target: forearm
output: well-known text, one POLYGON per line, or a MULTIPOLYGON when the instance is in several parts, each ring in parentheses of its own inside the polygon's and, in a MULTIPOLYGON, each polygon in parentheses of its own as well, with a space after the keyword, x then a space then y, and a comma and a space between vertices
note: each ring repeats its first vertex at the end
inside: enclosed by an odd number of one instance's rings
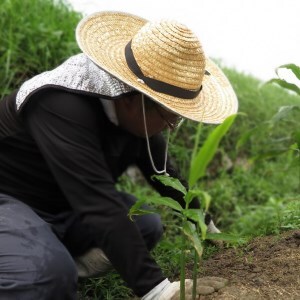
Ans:
POLYGON ((115 188, 110 169, 106 163, 105 155, 102 143, 101 134, 107 134, 104 127, 99 132, 99 119, 101 120, 99 113, 83 99, 77 96, 71 96, 67 94, 65 98, 59 99, 53 95, 49 98, 37 99, 42 101, 31 105, 25 116, 25 122, 55 179, 73 210, 82 224, 87 225, 91 235, 95 240, 95 246, 101 248, 115 268, 137 295, 143 295, 160 281, 164 279, 161 270, 151 256, 142 237, 135 224, 128 217, 128 209, 122 200, 121 196, 115 188))

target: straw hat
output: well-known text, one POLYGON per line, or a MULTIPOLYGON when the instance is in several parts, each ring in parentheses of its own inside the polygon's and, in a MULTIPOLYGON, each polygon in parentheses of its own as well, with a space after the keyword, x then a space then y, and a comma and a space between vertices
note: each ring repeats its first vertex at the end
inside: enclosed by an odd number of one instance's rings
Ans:
POLYGON ((220 123, 228 116, 237 112, 238 104, 236 96, 229 82, 224 74, 210 59, 206 58, 201 45, 195 34, 185 26, 175 21, 148 22, 147 20, 131 14, 120 12, 112 12, 108 11, 93 14, 81 20, 76 29, 76 39, 81 50, 95 63, 101 68, 128 85, 146 95, 166 108, 186 118, 206 123, 220 123))

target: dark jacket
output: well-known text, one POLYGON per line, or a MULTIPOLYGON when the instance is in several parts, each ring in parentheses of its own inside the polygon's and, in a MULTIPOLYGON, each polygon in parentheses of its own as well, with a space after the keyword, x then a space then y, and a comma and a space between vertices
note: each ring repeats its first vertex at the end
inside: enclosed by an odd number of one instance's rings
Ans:
MULTIPOLYGON (((16 92, 0 101, 0 192, 11 195, 24 202, 30 206, 42 216, 52 216, 53 223, 58 222, 56 216, 68 215, 71 211, 75 219, 86 226, 92 236, 103 236, 107 233, 103 227, 103 219, 99 228, 99 215, 103 218, 118 220, 127 216, 127 210, 120 200, 120 196, 115 186, 117 179, 130 165, 136 165, 154 188, 163 195, 172 197, 182 203, 182 194, 150 179, 154 173, 148 155, 145 139, 133 135, 110 122, 103 109, 99 96, 85 94, 81 94, 52 87, 45 87, 31 96, 20 112, 16 113, 15 104, 16 92)), ((163 136, 159 134, 150 138, 151 149, 155 164, 159 169, 163 169, 165 144, 163 136)), ((177 173, 168 159, 167 171, 171 176, 178 177, 177 173)))

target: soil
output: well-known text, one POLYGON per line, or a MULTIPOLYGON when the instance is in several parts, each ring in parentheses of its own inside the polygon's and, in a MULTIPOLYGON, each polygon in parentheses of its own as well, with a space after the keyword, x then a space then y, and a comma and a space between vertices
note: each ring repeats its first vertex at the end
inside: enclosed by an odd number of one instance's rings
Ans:
POLYGON ((207 260, 203 262, 201 276, 215 276, 227 278, 229 282, 227 286, 211 295, 199 297, 202 300, 227 300, 231 299, 248 300, 272 299, 296 300, 300 300, 300 230, 286 232, 277 236, 272 236, 256 238, 246 246, 242 248, 231 248, 223 249, 207 260))
MULTIPOLYGON (((275 300, 300 300, 300 230, 294 230, 275 236, 261 237, 255 239, 243 247, 235 248, 224 248, 208 259, 202 262, 201 273, 199 277, 206 276, 214 276, 226 278, 230 281, 227 286, 215 293, 205 296, 200 296, 199 300, 275 300)), ((188 266, 186 277, 191 278, 189 271, 193 268, 188 266)), ((93 298, 87 297, 83 297, 79 295, 79 299, 85 300, 93 298)))

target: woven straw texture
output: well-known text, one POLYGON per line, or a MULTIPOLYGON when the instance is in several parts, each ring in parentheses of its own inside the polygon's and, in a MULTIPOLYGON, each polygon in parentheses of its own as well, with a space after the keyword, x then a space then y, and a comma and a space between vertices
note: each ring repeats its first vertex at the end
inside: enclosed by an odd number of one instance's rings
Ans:
POLYGON ((84 18, 78 25, 76 31, 77 42, 82 51, 101 68, 125 83, 148 96, 166 108, 180 115, 189 119, 206 123, 220 123, 228 116, 237 112, 238 102, 235 94, 229 82, 224 74, 210 59, 206 58, 198 38, 186 26, 174 21, 148 22, 141 18, 130 14, 119 12, 99 12, 84 18), (202 89, 198 96, 193 99, 185 99, 158 92, 149 87, 130 70, 127 64, 125 54, 125 47, 131 41, 132 51, 138 65, 145 76, 188 90, 198 90, 202 83, 202 89))

